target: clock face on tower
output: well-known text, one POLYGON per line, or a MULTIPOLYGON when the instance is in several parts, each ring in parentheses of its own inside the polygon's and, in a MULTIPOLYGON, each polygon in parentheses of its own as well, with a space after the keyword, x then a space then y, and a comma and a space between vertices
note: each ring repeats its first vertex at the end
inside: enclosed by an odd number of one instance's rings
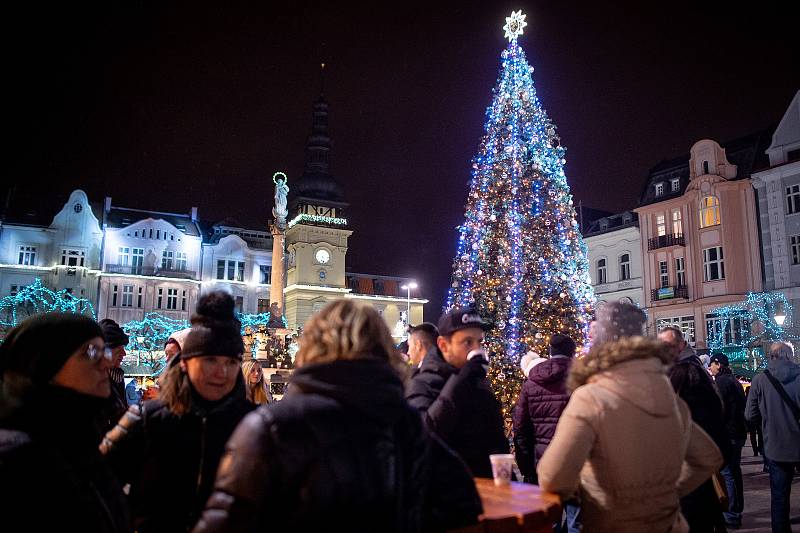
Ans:
POLYGON ((320 249, 316 251, 315 255, 315 259, 316 259, 318 263, 324 264, 328 263, 330 259, 330 255, 328 251, 324 249, 320 249))

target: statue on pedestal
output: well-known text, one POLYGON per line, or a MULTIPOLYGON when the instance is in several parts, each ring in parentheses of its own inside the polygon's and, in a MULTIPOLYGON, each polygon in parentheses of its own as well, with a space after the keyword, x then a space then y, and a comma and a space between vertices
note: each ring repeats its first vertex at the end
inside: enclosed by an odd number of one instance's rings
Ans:
POLYGON ((288 178, 283 172, 276 172, 273 176, 273 181, 275 184, 275 193, 274 198, 275 202, 275 206, 272 211, 273 216, 275 219, 275 223, 279 228, 284 229, 286 225, 286 217, 288 216, 287 201, 287 196, 290 189, 287 184, 288 178))

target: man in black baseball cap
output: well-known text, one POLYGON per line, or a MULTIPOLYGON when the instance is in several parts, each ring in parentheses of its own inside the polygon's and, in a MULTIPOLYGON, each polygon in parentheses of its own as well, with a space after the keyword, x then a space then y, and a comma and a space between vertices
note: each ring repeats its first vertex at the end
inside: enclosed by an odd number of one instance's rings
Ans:
POLYGON ((438 338, 425 355, 419 370, 409 384, 406 396, 409 404, 421 411, 426 425, 460 455, 476 477, 492 477, 489 454, 509 453, 508 442, 504 434, 500 405, 493 393, 486 378, 488 367, 488 357, 483 348, 484 331, 490 327, 473 308, 454 308, 442 316, 438 323, 438 338))

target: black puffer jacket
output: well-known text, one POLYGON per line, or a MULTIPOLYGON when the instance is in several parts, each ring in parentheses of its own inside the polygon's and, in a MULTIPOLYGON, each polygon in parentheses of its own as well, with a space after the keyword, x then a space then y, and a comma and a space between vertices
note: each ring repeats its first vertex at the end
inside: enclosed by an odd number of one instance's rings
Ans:
POLYGON ((509 444, 504 432, 500 405, 494 395, 486 378, 486 371, 477 357, 467 362, 463 368, 458 369, 446 362, 438 348, 434 346, 427 352, 419 371, 409 383, 406 395, 409 404, 423 413, 423 418, 428 428, 437 434, 444 442, 458 453, 476 477, 492 478, 489 454, 509 453, 509 444))
POLYGON ((731 368, 723 366, 715 378, 715 382, 723 401, 724 409, 724 424, 730 440, 745 440, 747 433, 747 428, 744 414, 746 401, 742 384, 738 381, 732 373, 731 368))
POLYGON ((219 402, 207 402, 194 393, 192 411, 182 416, 177 416, 168 409, 161 400, 146 401, 140 409, 134 405, 114 429, 106 435, 101 448, 109 459, 115 471, 123 482, 131 484, 130 500, 135 528, 139 533, 187 531, 196 521, 212 490, 216 471, 226 443, 235 428, 244 416, 256 407, 245 399, 243 380, 239 374, 234 390, 219 402))
MULTIPOLYGON (((87 396, 65 388, 54 386, 45 386, 32 393, 21 407, 5 412, 0 424, 0 496, 4 532, 27 531, 59 531, 69 524, 83 531, 120 533, 130 531, 130 516, 121 486, 97 449, 101 437, 94 427, 94 418, 105 403, 104 399, 87 396)), ((4 407, 8 407, 10 398, 4 397, 4 407)))
POLYGON ((199 533, 233 531, 325 531, 332 530, 397 532, 404 531, 436 531, 475 523, 482 507, 473 482, 462 462, 437 439, 429 437, 417 412, 408 406, 402 396, 402 383, 388 364, 371 358, 305 366, 293 373, 291 390, 281 402, 263 406, 243 420, 228 444, 227 453, 218 473, 215 490, 195 531, 199 533))

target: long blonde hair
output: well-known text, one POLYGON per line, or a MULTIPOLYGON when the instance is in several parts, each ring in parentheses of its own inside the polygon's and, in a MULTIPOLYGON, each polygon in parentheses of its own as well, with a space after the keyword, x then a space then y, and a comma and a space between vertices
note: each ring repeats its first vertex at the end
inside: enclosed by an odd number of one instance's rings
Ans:
POLYGON ((338 360, 348 360, 366 358, 378 358, 394 365, 402 362, 396 351, 388 329, 382 318, 375 309, 370 306, 345 299, 332 302, 308 319, 303 329, 295 362, 298 367, 308 364, 328 363, 338 360))
POLYGON ((248 400, 258 405, 270 403, 272 399, 263 375, 263 369, 260 373, 258 382, 255 384, 251 384, 249 378, 250 373, 255 366, 261 364, 255 359, 251 359, 243 362, 242 367, 242 372, 245 384, 246 396, 248 400))

